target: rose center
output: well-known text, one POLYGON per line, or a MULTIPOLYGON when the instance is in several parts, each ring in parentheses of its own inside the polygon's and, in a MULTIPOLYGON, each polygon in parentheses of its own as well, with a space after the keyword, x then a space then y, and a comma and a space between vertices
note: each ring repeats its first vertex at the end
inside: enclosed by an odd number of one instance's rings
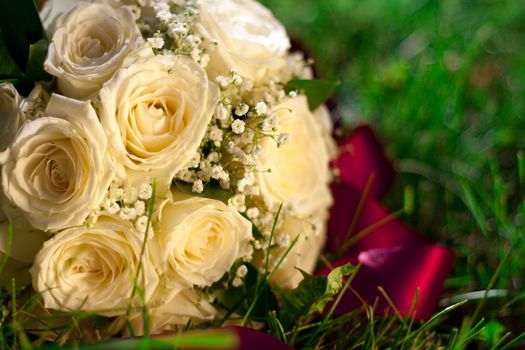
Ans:
POLYGON ((99 39, 90 37, 84 37, 79 40, 78 45, 78 49, 80 56, 84 57, 93 58, 97 58, 101 57, 108 52, 108 49, 99 39))
POLYGON ((46 165, 46 173, 52 185, 57 191, 62 192, 66 192, 69 187, 70 181, 70 165, 68 159, 65 157, 54 157, 47 160, 46 165))

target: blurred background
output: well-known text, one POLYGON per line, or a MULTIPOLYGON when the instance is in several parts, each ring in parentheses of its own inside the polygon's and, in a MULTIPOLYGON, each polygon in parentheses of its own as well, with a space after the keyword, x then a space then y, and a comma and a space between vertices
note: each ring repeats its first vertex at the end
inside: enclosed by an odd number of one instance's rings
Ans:
POLYGON ((441 325, 443 332, 471 324, 482 316, 489 326, 475 336, 490 348, 507 330, 516 335, 525 330, 525 244, 523 240, 525 207, 523 196, 525 187, 525 2, 516 0, 485 1, 465 0, 305 0, 298 1, 262 0, 285 25, 290 34, 315 61, 320 78, 342 81, 335 100, 334 118, 350 127, 363 123, 371 123, 400 172, 395 188, 384 202, 391 211, 405 207, 404 220, 421 234, 454 249, 456 256, 454 271, 446 283, 441 306, 445 307, 463 299, 471 300, 441 325))

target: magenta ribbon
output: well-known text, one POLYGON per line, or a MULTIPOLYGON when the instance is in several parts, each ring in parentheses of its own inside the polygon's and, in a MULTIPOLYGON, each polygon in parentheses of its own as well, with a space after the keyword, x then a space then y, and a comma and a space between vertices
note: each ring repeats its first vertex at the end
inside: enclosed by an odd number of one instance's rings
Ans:
POLYGON ((335 315, 340 315, 361 306, 365 302, 371 306, 377 302, 375 312, 380 315, 391 314, 395 311, 377 287, 382 287, 397 310, 403 316, 408 314, 418 320, 426 320, 432 315, 436 308, 443 284, 452 266, 454 256, 451 250, 429 242, 415 233, 379 204, 378 200, 388 191, 395 178, 395 171, 370 127, 362 126, 339 144, 340 154, 333 164, 340 174, 339 179, 331 186, 335 202, 332 208, 328 228, 328 238, 327 247, 329 252, 342 256, 330 266, 322 269, 317 274, 327 275, 332 268, 349 262, 362 265, 335 311, 335 315), (341 247, 345 247, 345 242, 349 246, 341 255, 341 247))

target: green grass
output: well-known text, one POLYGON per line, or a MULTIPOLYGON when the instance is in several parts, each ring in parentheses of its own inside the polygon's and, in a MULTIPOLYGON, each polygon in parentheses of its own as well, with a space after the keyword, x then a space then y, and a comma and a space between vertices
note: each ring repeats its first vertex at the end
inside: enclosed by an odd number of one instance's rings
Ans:
MULTIPOLYGON (((404 206, 406 214, 402 218, 424 236, 454 249, 456 256, 454 270, 446 283, 440 311, 427 323, 419 324, 401 316, 387 319, 374 317, 371 306, 340 317, 320 320, 302 318, 289 330, 284 330, 279 319, 269 315, 266 321, 272 334, 301 346, 330 348, 381 349, 437 348, 448 349, 479 348, 502 349, 518 346, 525 347, 525 318, 525 245, 523 241, 525 216, 525 137, 525 57, 525 6, 518 0, 483 1, 465 0, 263 0, 285 24, 288 30, 315 60, 320 78, 341 80, 342 84, 337 93, 335 115, 346 127, 365 122, 372 123, 400 172, 397 183, 384 202, 394 212, 404 206)), ((30 343, 22 325, 32 320, 28 312, 39 303, 38 297, 29 305, 16 304, 19 294, 0 292, 4 316, 0 324, 0 347, 31 348, 40 342, 30 343)), ((157 344, 147 338, 130 345, 142 348, 168 348, 184 343, 184 338, 157 344)), ((74 319, 80 322, 85 315, 80 314, 74 319)), ((124 349, 131 344, 121 343, 124 349)))
POLYGON ((315 60, 320 78, 342 80, 337 97, 336 117, 349 127, 364 122, 372 123, 400 172, 399 179, 385 202, 392 211, 401 208, 404 193, 414 199, 413 210, 402 218, 423 235, 454 249, 456 256, 454 271, 447 281, 442 306, 465 298, 473 300, 453 311, 448 319, 440 324, 440 331, 451 335, 459 331, 459 338, 492 347, 509 330, 515 336, 525 330, 525 287, 524 201, 525 95, 525 6, 516 0, 486 1, 462 0, 305 0, 301 1, 263 0, 315 60), (466 329, 475 325, 481 317, 485 320, 477 334, 468 339, 466 329), (484 293, 488 287, 498 291, 484 293))

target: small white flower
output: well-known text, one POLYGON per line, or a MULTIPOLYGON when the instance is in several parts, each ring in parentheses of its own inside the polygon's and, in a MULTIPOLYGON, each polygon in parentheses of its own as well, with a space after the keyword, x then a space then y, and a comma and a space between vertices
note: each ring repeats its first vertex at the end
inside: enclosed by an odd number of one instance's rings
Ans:
POLYGON ((263 130, 266 131, 270 131, 278 128, 279 124, 279 119, 277 115, 273 114, 263 120, 262 127, 263 130))
POLYGON ((140 199, 147 200, 151 198, 153 190, 151 184, 147 183, 140 184, 138 196, 140 199))
POLYGON ((207 160, 213 163, 218 163, 220 159, 219 153, 215 152, 212 152, 207 156, 207 160))
POLYGON ((141 216, 136 220, 135 224, 135 228, 136 228, 138 232, 143 233, 147 232, 146 231, 147 226, 148 222, 148 217, 146 216, 141 216))
POLYGON ((236 134, 242 134, 245 130, 245 122, 241 120, 237 119, 231 124, 232 131, 236 134))
POLYGON ((213 165, 212 168, 211 177, 214 179, 218 180, 225 177, 225 172, 222 166, 220 165, 213 165))
POLYGON ((285 145, 289 143, 290 143, 292 135, 288 133, 283 133, 279 135, 277 141, 279 145, 280 146, 285 145))
POLYGON ((229 190, 230 188, 231 182, 229 177, 225 179, 223 178, 222 177, 219 181, 219 183, 222 189, 229 190))
POLYGON ((265 149, 258 145, 257 144, 252 152, 252 155, 255 157, 260 158, 264 156, 265 154, 265 149))
POLYGON ((104 206, 106 210, 109 214, 115 214, 119 212, 121 208, 120 207, 118 203, 115 200, 107 199, 104 204, 104 206))
POLYGON ((285 233, 282 233, 277 236, 276 237, 276 243, 281 247, 286 248, 290 246, 291 242, 290 236, 289 235, 285 233))
POLYGON ((134 207, 135 211, 138 216, 145 214, 145 207, 146 209, 145 202, 143 201, 139 200, 135 202, 134 207))
POLYGON ((228 200, 228 205, 233 208, 240 212, 242 212, 246 211, 245 200, 245 196, 241 194, 236 194, 228 200))
POLYGON ((262 245, 260 241, 259 240, 255 240, 254 239, 253 244, 254 249, 259 250, 262 248, 262 245))
POLYGON ((223 139, 223 130, 222 130, 216 126, 213 126, 209 132, 209 139, 213 141, 216 146, 219 146, 223 139))
POLYGON ((137 214, 134 208, 124 207, 120 210, 119 215, 119 217, 123 220, 133 220, 136 218, 137 214))
POLYGON ((291 90, 293 91, 290 91, 288 95, 291 97, 297 97, 298 94, 296 90, 291 90))
POLYGON ((124 191, 123 188, 119 187, 116 184, 112 183, 109 190, 109 197, 112 201, 113 200, 117 201, 122 199, 124 195, 124 191))
POLYGON ((249 110, 249 106, 247 104, 243 103, 240 103, 236 108, 234 112, 237 116, 242 116, 246 114, 249 110))
POLYGON ((225 120, 229 117, 230 113, 228 109, 221 103, 219 104, 218 104, 215 110, 215 118, 219 120, 225 120))
POLYGON ((157 37, 148 38, 147 41, 153 49, 161 49, 163 48, 165 43, 163 38, 156 36, 157 37))
POLYGON ((194 155, 192 159, 191 159, 188 167, 191 168, 196 168, 199 166, 201 158, 201 156, 200 152, 197 151, 194 155))
POLYGON ((247 195, 256 196, 257 196, 260 194, 260 190, 258 186, 252 186, 254 185, 245 187, 244 193, 247 195))
POLYGON ((194 35, 187 35, 185 39, 188 44, 192 45, 200 43, 200 38, 194 35))
POLYGON ((225 76, 220 75, 218 76, 217 76, 215 80, 222 88, 225 88, 229 86, 231 82, 231 79, 225 76))
POLYGON ((197 193, 202 193, 204 188, 202 180, 198 179, 200 180, 195 181, 193 184, 192 188, 192 192, 197 193))
POLYGON ((237 75, 234 75, 232 78, 232 84, 236 86, 241 85, 243 81, 241 77, 237 75))
POLYGON ((240 278, 246 277, 248 270, 246 266, 247 265, 242 265, 240 266, 239 266, 236 272, 236 276, 240 278))
POLYGON ((167 32, 170 37, 175 38, 180 34, 186 33, 187 31, 187 29, 184 23, 177 22, 173 22, 168 25, 168 29, 167 32))
POLYGON ((124 190, 123 199, 125 204, 132 204, 136 202, 138 198, 138 190, 134 187, 129 187, 124 190))
POLYGON ((233 279, 232 284, 233 287, 239 287, 243 285, 243 280, 241 278, 237 277, 233 279))
POLYGON ((257 218, 260 214, 260 212, 258 208, 256 207, 252 207, 247 210, 246 214, 249 218, 253 220, 257 218))
POLYGON ((257 103, 256 108, 255 106, 255 110, 258 116, 263 115, 267 113, 268 109, 266 103, 261 101, 262 102, 257 103))

